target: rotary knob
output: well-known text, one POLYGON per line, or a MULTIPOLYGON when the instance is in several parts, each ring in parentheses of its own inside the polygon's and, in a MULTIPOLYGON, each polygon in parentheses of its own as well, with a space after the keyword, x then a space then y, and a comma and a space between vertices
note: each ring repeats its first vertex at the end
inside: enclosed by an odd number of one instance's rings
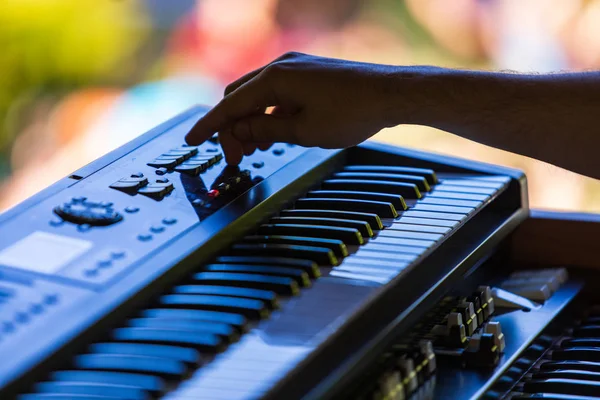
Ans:
POLYGON ((64 220, 76 224, 81 225, 86 224, 92 226, 106 226, 114 224, 122 220, 123 216, 112 208, 112 203, 108 202, 93 202, 83 198, 74 198, 62 205, 55 207, 53 211, 64 220))

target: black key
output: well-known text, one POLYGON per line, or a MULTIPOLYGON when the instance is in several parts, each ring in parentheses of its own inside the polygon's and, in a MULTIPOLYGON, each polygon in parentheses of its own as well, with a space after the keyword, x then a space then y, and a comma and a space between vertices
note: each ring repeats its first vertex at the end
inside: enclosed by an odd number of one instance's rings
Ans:
POLYGON ((600 348, 582 347, 574 348, 555 350, 549 351, 550 359, 558 361, 561 360, 575 360, 596 362, 600 362, 600 348))
POLYGON ((203 270, 210 272, 218 272, 227 273, 231 272, 235 273, 256 274, 264 276, 287 277, 294 279, 300 287, 309 287, 311 284, 310 278, 307 273, 302 270, 288 267, 268 266, 253 265, 233 264, 210 264, 203 267, 203 270))
POLYGON ((187 346, 209 352, 219 352, 223 350, 225 346, 224 342, 219 336, 209 333, 158 328, 148 328, 129 327, 125 328, 117 328, 112 331, 112 339, 124 342, 133 342, 187 346))
POLYGON ((589 347, 600 347, 600 338, 576 338, 572 339, 567 339, 562 341, 560 345, 563 348, 589 347))
POLYGON ((334 227, 330 227, 314 225, 294 225, 266 224, 260 226, 257 233, 263 235, 301 236, 310 237, 320 237, 341 240, 347 245, 359 245, 364 243, 361 233, 356 229, 352 228, 334 227))
MULTIPOLYGON (((127 343, 110 342, 106 343, 97 343, 90 345, 90 353, 115 354, 142 356, 164 358, 172 359, 193 365, 197 365, 201 363, 200 353, 196 350, 191 348, 167 345, 162 345, 139 343, 127 343)), ((171 322, 180 321, 174 320, 166 320, 171 322)))
POLYGON ((571 370, 579 370, 600 373, 600 363, 595 362, 579 361, 546 361, 541 363, 539 367, 541 371, 562 370, 566 369, 571 370))
POLYGON ((241 333, 245 332, 249 329, 247 319, 243 316, 235 313, 219 312, 203 310, 189 310, 167 309, 162 309, 150 309, 144 310, 141 314, 142 317, 155 318, 182 319, 197 320, 204 321, 225 323, 232 326, 241 333))
POLYGON ((165 383, 161 378, 151 375, 119 372, 89 371, 66 370, 52 373, 50 378, 56 381, 106 384, 108 385, 127 386, 134 387, 148 392, 154 395, 158 395, 166 390, 165 383))
POLYGON ((351 220, 331 218, 309 217, 275 217, 270 219, 269 224, 289 224, 314 225, 331 226, 353 228, 358 230, 362 236, 367 238, 373 236, 373 232, 369 224, 363 221, 357 220, 351 220))
POLYGON ((590 381, 600 381, 600 373, 596 372, 592 372, 579 370, 557 370, 553 371, 534 372, 530 378, 535 380, 546 379, 551 379, 555 378, 562 379, 585 380, 590 381))
POLYGON ((371 180, 380 180, 398 182, 411 183, 417 185, 420 192, 426 192, 430 190, 430 186, 426 179, 421 176, 402 174, 379 173, 367 172, 343 172, 334 174, 333 179, 348 179, 371 180))
POLYGON ((239 334, 232 326, 225 324, 213 322, 190 320, 179 320, 156 318, 137 318, 128 320, 127 326, 141 328, 160 329, 197 332, 203 334, 205 333, 219 336, 228 343, 236 342, 239 338, 239 334))
POLYGON ((136 388, 124 386, 117 386, 102 384, 98 384, 88 383, 84 384, 77 382, 41 382, 34 386, 35 390, 40 393, 74 395, 80 394, 92 396, 104 396, 108 398, 134 400, 144 400, 149 399, 148 394, 136 388))
POLYGON ((343 179, 330 179, 323 182, 321 187, 325 190, 342 190, 361 191, 372 192, 391 193, 403 196, 406 199, 420 199, 422 196, 418 188, 415 184, 389 181, 378 181, 343 179))
POLYGON ((279 308, 277 296, 273 291, 262 290, 258 289, 242 288, 223 286, 199 285, 184 285, 180 286, 176 286, 173 290, 174 293, 179 294, 194 294, 215 295, 236 297, 251 298, 263 301, 271 309, 275 309, 279 308))
POLYGON ((279 257, 287 257, 311 260, 320 265, 333 266, 339 263, 335 254, 329 248, 304 245, 269 243, 247 243, 233 245, 229 252, 233 255, 246 256, 256 256, 261 255, 279 257))
POLYGON ((74 367, 85 370, 100 370, 147 373, 153 375, 170 379, 174 378, 179 379, 187 374, 189 368, 183 363, 175 360, 151 357, 131 356, 111 354, 85 354, 74 357, 74 367))
MULTIPOLYGON (((257 235, 253 236, 247 236, 242 239, 246 243, 258 243, 281 244, 288 244, 301 246, 305 246, 330 249, 333 252, 335 256, 344 257, 348 255, 348 251, 346 246, 341 240, 292 236, 279 236, 275 235, 271 236, 264 236, 257 235)), ((327 261, 328 263, 332 262, 327 254, 327 261)))
POLYGON ((256 256, 221 256, 215 259, 214 264, 236 264, 259 265, 265 265, 286 266, 303 270, 312 278, 317 278, 321 275, 317 264, 311 260, 307 260, 284 257, 256 256))
POLYGON ((573 336, 576 337, 588 337, 586 338, 595 337, 600 337, 600 325, 585 325, 574 329, 573 332, 573 336))
POLYGON ((321 209, 371 213, 376 214, 381 218, 396 218, 398 214, 393 204, 389 202, 385 202, 366 200, 335 198, 303 198, 297 200, 295 203, 295 208, 300 209, 321 209))
POLYGON ((372 230, 380 230, 384 228, 380 218, 377 214, 345 211, 325 210, 316 210, 294 209, 292 210, 284 210, 280 212, 280 216, 285 217, 292 217, 296 216, 313 217, 336 218, 342 219, 361 220, 367 222, 371 227, 372 230))
POLYGON ((194 275, 197 284, 222 285, 226 286, 254 288, 265 290, 270 290, 280 295, 295 295, 299 294, 299 287, 297 283, 294 279, 287 277, 269 276, 250 274, 225 273, 207 272, 201 272, 194 275))
POLYGON ((430 169, 408 167, 392 166, 365 165, 354 165, 350 166, 346 166, 343 171, 358 172, 390 173, 393 174, 406 174, 422 176, 426 179, 430 186, 437 184, 438 180, 434 171, 430 169))
MULTIPOLYGON (((269 317, 269 312, 265 305, 262 301, 251 299, 247 299, 221 296, 199 295, 165 295, 160 297, 160 302, 161 306, 169 306, 178 308, 201 309, 212 311, 221 311, 239 313, 251 319, 259 319, 269 317)), ((206 335, 210 340, 215 335, 206 335)))
POLYGON ((396 210, 406 210, 407 206, 405 200, 401 195, 386 193, 381 193, 361 191, 331 190, 315 190, 307 193, 306 198, 322 198, 345 199, 350 199, 374 201, 390 203, 394 206, 396 210))
POLYGON ((582 381, 567 379, 548 379, 546 380, 535 380, 524 382, 523 385, 522 391, 530 393, 548 393, 565 394, 583 396, 598 396, 600 393, 600 382, 588 381, 582 381))

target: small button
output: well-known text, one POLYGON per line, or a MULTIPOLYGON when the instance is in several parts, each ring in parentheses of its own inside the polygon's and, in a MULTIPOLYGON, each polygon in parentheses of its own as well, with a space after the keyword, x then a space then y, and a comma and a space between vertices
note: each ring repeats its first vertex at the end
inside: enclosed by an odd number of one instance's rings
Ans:
POLYGON ((30 305, 29 310, 31 314, 39 314, 43 312, 43 307, 42 305, 38 303, 35 303, 30 305))
POLYGON ((89 231, 91 229, 91 225, 89 224, 80 224, 82 225, 78 225, 77 229, 79 230, 77 231, 84 232, 89 231))
POLYGON ((123 250, 118 250, 110 252, 110 256, 111 258, 116 260, 117 259, 121 259, 125 257, 126 256, 126 252, 123 250))
POLYGON ((215 153, 219 151, 217 148, 207 148, 205 151, 208 153, 215 153))
POLYGON ((273 154, 277 156, 280 156, 284 154, 285 150, 282 148, 277 148, 273 150, 273 154))
POLYGON ((163 224, 168 225, 172 225, 176 223, 177 221, 177 219, 175 218, 165 218, 162 220, 163 224))
POLYGON ((25 323, 29 321, 29 316, 27 313, 23 312, 17 312, 15 315, 15 321, 19 323, 25 323))
POLYGON ((286 144, 287 146, 292 148, 296 146, 296 145, 292 143, 288 143, 286 144))
POLYGON ((10 333, 14 331, 15 329, 15 327, 13 323, 9 321, 4 321, 2 324, 2 331, 5 333, 10 333))
POLYGON ((56 227, 60 226, 64 224, 64 220, 60 219, 53 219, 49 221, 49 224, 54 227, 56 227))
POLYGON ((100 268, 107 268, 112 266, 112 260, 106 259, 104 260, 100 260, 97 262, 97 266, 100 268))
POLYGON ((231 186, 229 184, 225 183, 221 183, 217 186, 217 190, 220 192, 224 192, 229 190, 231 186))
POLYGON ((76 196, 78 197, 74 197, 70 200, 74 203, 81 203, 88 199, 84 196, 76 196))
POLYGON ((150 234, 141 234, 137 236, 138 240, 146 242, 147 241, 149 241, 154 237, 150 234))
POLYGON ((90 268, 92 269, 86 269, 84 272, 85 275, 89 277, 93 277, 97 275, 98 275, 98 270, 94 268, 90 268))
POLYGON ((129 206, 125 208, 125 212, 130 213, 136 213, 141 209, 138 207, 133 206, 129 206))
POLYGON ((165 228, 164 226, 156 225, 157 226, 152 226, 150 229, 151 232, 155 233, 159 233, 164 232, 165 228))
MULTIPOLYGON (((250 176, 251 174, 251 172, 247 169, 243 169, 245 170, 240 171, 239 176, 242 178, 246 178, 250 176)), ((263 164, 264 166, 264 163, 263 164)))
POLYGON ((252 163, 252 165, 255 169, 259 169, 263 167, 264 167, 264 162, 262 161, 258 161, 260 162, 256 162, 252 163))
POLYGON ((195 199, 192 201, 192 205, 197 206, 202 206, 206 204, 205 200, 201 199, 195 199))
POLYGON ((100 207, 109 208, 113 206, 114 204, 115 203, 104 201, 102 202, 100 202, 99 205, 100 207))
POLYGON ((218 197, 220 193, 219 192, 219 191, 214 189, 209 191, 208 191, 207 195, 212 198, 214 198, 218 197))
POLYGON ((169 171, 165 168, 159 168, 155 170, 155 173, 158 175, 164 175, 169 171))
POLYGON ((135 172, 137 173, 132 173, 130 176, 133 178, 143 178, 144 176, 144 174, 140 172, 135 172))
POLYGON ((43 302, 47 305, 53 305, 57 303, 59 299, 58 295, 56 294, 46 294, 48 295, 44 296, 43 302))
POLYGON ((155 181, 158 183, 169 183, 169 180, 166 178, 160 178, 155 181))

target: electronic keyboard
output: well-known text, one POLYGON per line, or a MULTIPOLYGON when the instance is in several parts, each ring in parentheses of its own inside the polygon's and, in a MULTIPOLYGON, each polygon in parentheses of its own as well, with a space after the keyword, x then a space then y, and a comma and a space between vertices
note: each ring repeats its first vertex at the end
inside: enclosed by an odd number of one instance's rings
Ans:
POLYGON ((598 229, 597 217, 529 213, 525 175, 517 170, 369 142, 343 150, 311 149, 280 143, 246 157, 238 167, 226 166, 216 135, 198 147, 186 145, 183 138, 206 109, 198 105, 66 177, 0 216, 0 398, 29 400, 176 399, 450 399, 600 398, 600 313, 587 275, 595 263, 593 236, 598 229))

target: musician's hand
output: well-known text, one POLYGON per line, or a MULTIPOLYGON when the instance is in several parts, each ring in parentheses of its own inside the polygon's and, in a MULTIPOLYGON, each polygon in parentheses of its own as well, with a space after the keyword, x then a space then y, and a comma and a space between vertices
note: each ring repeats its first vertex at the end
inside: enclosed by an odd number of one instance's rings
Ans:
POLYGON ((186 137, 186 141, 191 144, 201 144, 217 131, 228 163, 239 164, 243 154, 249 155, 257 148, 266 149, 274 142, 286 142, 308 147, 337 148, 347 147, 358 144, 388 125, 386 116, 389 112, 386 100, 390 87, 388 79, 395 67, 325 58, 296 53, 288 53, 269 64, 242 77, 228 86, 223 99, 203 117, 196 124, 186 137), (266 107, 273 107, 271 113, 265 113, 266 107))

